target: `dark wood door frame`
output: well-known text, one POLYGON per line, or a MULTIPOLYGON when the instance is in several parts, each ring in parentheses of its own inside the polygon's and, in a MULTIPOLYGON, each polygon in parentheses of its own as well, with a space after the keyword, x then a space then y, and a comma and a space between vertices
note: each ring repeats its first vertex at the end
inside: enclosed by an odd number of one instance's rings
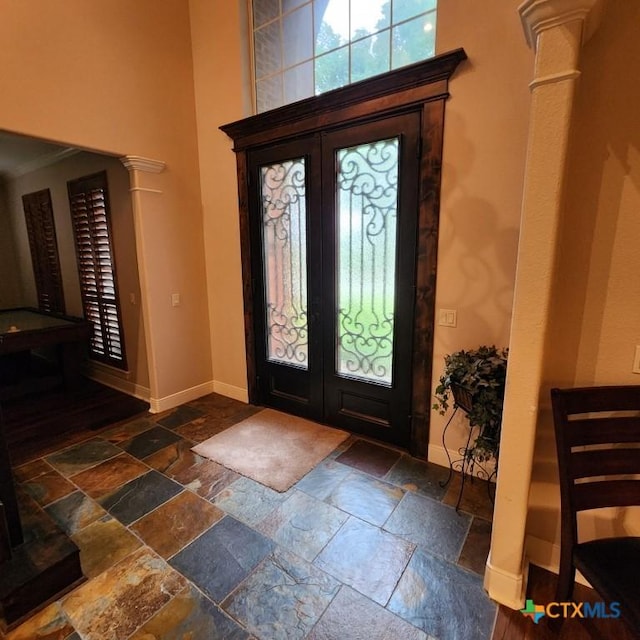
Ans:
POLYGON ((246 348, 249 401, 257 398, 253 299, 255 280, 252 273, 247 156, 249 150, 282 143, 299 137, 330 130, 346 124, 356 124, 408 112, 419 112, 421 119, 420 175, 415 295, 411 425, 411 454, 424 458, 427 454, 431 400, 431 378, 440 192, 445 101, 448 97, 448 82, 458 65, 467 57, 463 49, 458 50, 339 89, 220 127, 233 140, 237 164, 246 348))

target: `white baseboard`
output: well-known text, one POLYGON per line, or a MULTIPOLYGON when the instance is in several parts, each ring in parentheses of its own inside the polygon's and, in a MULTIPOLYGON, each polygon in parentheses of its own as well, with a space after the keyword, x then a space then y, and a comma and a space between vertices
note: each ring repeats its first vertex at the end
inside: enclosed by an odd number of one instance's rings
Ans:
POLYGON ((214 391, 214 384, 212 380, 204 383, 161 398, 150 398, 150 413, 157 413, 168 410, 185 403, 211 393, 214 391))
POLYGON ((247 389, 214 380, 213 383, 213 392, 232 398, 245 403, 248 403, 248 393, 247 389))
MULTIPOLYGON (((541 567, 553 573, 558 574, 559 570, 560 546, 552 542, 527 534, 525 540, 525 552, 531 564, 541 567)), ((576 571, 576 582, 590 587, 589 583, 579 571, 576 571)))
POLYGON ((485 567, 484 583, 484 587, 490 598, 512 609, 517 610, 524 607, 528 573, 528 563, 527 559, 520 573, 514 574, 495 567, 491 563, 491 556, 490 554, 485 567))
POLYGON ((142 400, 149 402, 150 396, 150 388, 136 384, 123 377, 129 375, 125 372, 121 372, 111 367, 107 367, 94 362, 90 363, 86 373, 89 378, 104 385, 142 400))
MULTIPOLYGON (((428 456, 427 458, 429 462, 448 468, 450 464, 445 448, 442 445, 430 444, 428 446, 428 456)), ((474 471, 475 476, 480 478, 486 480, 486 474, 480 469, 476 467, 474 471)), ((449 454, 454 461, 460 457, 457 451, 450 451, 449 454)), ((493 464, 491 464, 488 469, 490 473, 493 469, 493 464)), ((495 476, 492 480, 495 481, 495 476)))

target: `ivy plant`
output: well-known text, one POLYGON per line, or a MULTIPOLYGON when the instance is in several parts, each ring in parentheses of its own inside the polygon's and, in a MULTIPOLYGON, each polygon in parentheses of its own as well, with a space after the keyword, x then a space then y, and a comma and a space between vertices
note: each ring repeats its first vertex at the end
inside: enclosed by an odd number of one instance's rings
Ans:
POLYGON ((445 356, 445 367, 435 391, 435 401, 432 407, 443 416, 453 402, 465 411, 471 427, 479 426, 478 436, 466 454, 478 461, 486 461, 498 457, 507 365, 508 349, 500 349, 494 346, 482 346, 474 350, 461 350, 445 356), (469 406, 466 402, 456 402, 456 394, 460 394, 460 388, 470 400, 469 406))

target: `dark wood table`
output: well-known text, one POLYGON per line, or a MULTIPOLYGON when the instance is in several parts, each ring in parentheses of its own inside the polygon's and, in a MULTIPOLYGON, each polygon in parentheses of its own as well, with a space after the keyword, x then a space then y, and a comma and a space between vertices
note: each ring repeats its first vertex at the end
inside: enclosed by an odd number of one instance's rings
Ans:
MULTIPOLYGON (((44 312, 37 309, 27 307, 0 310, 0 358, 22 353, 28 356, 31 351, 41 348, 53 346, 57 349, 60 369, 65 386, 71 388, 78 386, 83 361, 86 356, 86 347, 91 331, 91 324, 83 319, 64 315, 44 312)), ((0 529, 4 529, 2 520, 5 520, 12 548, 22 543, 22 536, 10 465, 0 407, 0 501, 4 513, 0 513, 0 529)), ((0 547, 3 546, 3 531, 0 530, 0 547)), ((0 548, 0 556, 4 555, 0 548)))
MULTIPOLYGON (((37 608, 83 581, 78 548, 53 522, 42 528, 41 538, 23 534, 24 524, 21 520, 5 435, 2 411, 0 406, 0 631, 4 632, 18 624, 37 608)), ((67 389, 80 385, 82 367, 86 354, 86 347, 91 331, 91 324, 83 319, 43 312, 32 308, 0 310, 0 358, 20 357, 23 353, 28 360, 31 351, 51 347, 55 348, 62 378, 67 389)), ((44 511, 36 508, 35 513, 50 519, 44 511)), ((19 378, 16 385, 23 384, 19 378)))
POLYGON ((82 364, 86 356, 86 348, 91 332, 91 324, 82 318, 44 312, 37 309, 24 307, 4 310, 0 310, 0 357, 9 354, 18 354, 52 346, 56 348, 60 367, 65 386, 72 388, 77 385, 80 379, 82 364))

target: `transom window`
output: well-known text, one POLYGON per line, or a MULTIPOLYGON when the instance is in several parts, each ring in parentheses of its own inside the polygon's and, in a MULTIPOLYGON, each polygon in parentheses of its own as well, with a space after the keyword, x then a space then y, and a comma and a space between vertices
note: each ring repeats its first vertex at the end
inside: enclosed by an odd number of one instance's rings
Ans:
POLYGON ((257 112, 262 112, 435 56, 436 0, 252 0, 255 84, 257 112))

